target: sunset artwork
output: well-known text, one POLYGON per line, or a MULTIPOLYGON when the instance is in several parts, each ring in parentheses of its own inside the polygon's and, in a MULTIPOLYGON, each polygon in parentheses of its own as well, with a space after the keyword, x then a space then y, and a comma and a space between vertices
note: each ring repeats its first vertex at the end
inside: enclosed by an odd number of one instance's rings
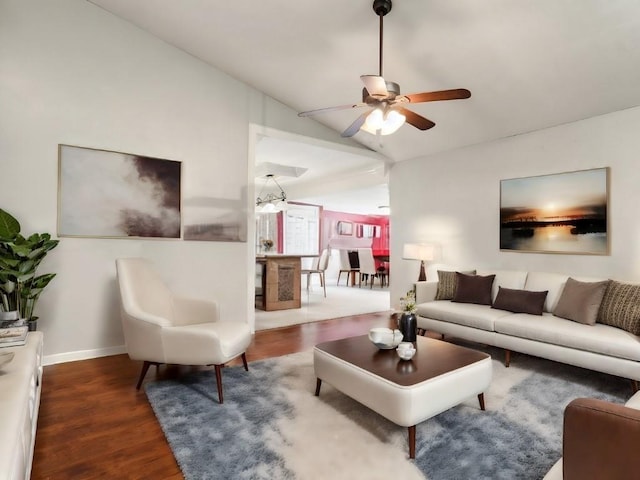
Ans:
POLYGON ((607 208, 608 196, 608 167, 590 170, 505 180, 501 180, 500 199, 500 249, 533 252, 589 254, 602 255, 608 254, 607 208))
POLYGON ((59 183, 58 236, 125 238, 154 238, 179 239, 181 235, 181 162, 131 154, 65 145, 59 145, 59 183))

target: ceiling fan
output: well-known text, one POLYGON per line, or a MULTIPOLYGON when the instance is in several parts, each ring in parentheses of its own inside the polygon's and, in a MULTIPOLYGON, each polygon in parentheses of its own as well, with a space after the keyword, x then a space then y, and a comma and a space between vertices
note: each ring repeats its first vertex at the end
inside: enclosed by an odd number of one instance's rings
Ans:
POLYGON ((373 11, 379 16, 379 75, 364 75, 360 77, 364 85, 362 93, 362 102, 307 111, 299 113, 300 118, 340 110, 367 106, 371 108, 359 116, 340 136, 345 137, 353 137, 360 129, 373 134, 387 135, 394 132, 406 122, 420 130, 426 130, 435 126, 434 122, 408 109, 403 106, 412 103, 419 103, 446 100, 465 99, 471 96, 470 91, 465 89, 456 89, 401 95, 399 84, 383 79, 383 17, 392 10, 392 0, 373 0, 373 11))

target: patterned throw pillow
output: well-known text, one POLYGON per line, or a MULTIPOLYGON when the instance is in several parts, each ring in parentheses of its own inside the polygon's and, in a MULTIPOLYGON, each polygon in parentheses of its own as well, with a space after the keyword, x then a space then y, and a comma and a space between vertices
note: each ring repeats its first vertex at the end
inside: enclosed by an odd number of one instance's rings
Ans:
MULTIPOLYGON (((438 270, 438 285, 435 300, 452 300, 455 294, 457 284, 456 271, 444 271, 438 270)), ((461 272, 470 275, 475 275, 476 271, 474 270, 470 271, 461 272)))
POLYGON ((620 328, 636 335, 640 335, 640 285, 626 284, 611 280, 601 303, 597 322, 620 328))

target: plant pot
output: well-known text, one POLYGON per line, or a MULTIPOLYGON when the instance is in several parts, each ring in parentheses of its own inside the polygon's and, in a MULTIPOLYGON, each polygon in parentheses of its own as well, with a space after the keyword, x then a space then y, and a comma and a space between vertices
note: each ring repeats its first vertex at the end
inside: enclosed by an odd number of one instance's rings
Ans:
POLYGON ((13 320, 18 320, 19 318, 19 313, 16 309, 12 311, 0 311, 0 321, 13 320))
POLYGON ((408 342, 415 342, 417 334, 417 316, 413 313, 407 312, 403 312, 398 321, 398 329, 402 332, 403 336, 403 341, 408 342))
POLYGON ((29 331, 37 331, 37 320, 31 320, 27 322, 28 330, 29 331))

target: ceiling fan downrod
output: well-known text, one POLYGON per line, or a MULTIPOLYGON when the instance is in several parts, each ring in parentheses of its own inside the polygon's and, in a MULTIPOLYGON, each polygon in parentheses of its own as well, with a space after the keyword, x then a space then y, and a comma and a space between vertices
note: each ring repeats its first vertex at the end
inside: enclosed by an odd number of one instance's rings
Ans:
POLYGON ((392 7, 392 0, 374 0, 373 5, 373 10, 379 17, 379 76, 383 78, 383 17, 391 11, 392 7))

